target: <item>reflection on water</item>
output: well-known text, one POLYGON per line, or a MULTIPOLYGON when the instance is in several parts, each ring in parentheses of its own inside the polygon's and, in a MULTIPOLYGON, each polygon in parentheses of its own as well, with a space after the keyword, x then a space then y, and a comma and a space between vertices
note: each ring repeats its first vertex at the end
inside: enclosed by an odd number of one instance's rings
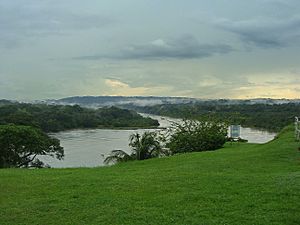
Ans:
POLYGON ((243 128, 242 126, 241 131, 241 137, 244 139, 248 140, 249 143, 265 143, 270 141, 273 140, 276 135, 276 133, 271 133, 266 131, 256 130, 258 129, 247 128, 243 128))
MULTIPOLYGON (((129 151, 128 141, 129 135, 135 132, 143 133, 146 130, 117 130, 95 129, 90 130, 75 130, 56 133, 51 135, 60 140, 65 152, 65 159, 61 161, 48 157, 38 157, 43 161, 47 163, 52 167, 56 168, 67 167, 89 167, 102 166, 104 158, 103 155, 108 155, 112 149, 121 149, 127 151, 129 151)), ((249 140, 250 143, 264 143, 273 139, 276 134, 248 128, 241 128, 241 134, 242 138, 249 140)), ((178 122, 181 120, 176 120, 164 117, 150 115, 153 118, 159 120, 161 127, 168 127, 173 121, 178 122)), ((144 114, 145 116, 149 115, 144 114)))
POLYGON ((111 150, 116 149, 129 150, 128 143, 128 139, 129 135, 133 133, 133 130, 113 130, 96 129, 92 130, 77 130, 62 132, 51 135, 57 138, 61 141, 61 146, 63 146, 65 151, 65 159, 62 161, 47 157, 40 158, 41 160, 46 162, 52 167, 92 167, 99 166, 103 165, 103 154, 105 155, 109 154, 111 150))

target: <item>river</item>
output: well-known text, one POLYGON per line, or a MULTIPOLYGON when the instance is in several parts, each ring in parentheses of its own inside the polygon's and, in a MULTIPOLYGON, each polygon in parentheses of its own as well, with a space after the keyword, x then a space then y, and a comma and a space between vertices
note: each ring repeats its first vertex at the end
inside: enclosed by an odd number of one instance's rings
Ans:
MULTIPOLYGON (((103 166, 104 155, 106 156, 114 149, 121 149, 127 151, 131 151, 128 146, 129 140, 128 142, 129 135, 135 132, 141 133, 145 131, 144 129, 134 130, 120 130, 98 129, 90 129, 86 130, 76 130, 59 132, 50 135, 57 138, 60 140, 65 152, 65 159, 60 161, 54 158, 41 156, 40 159, 54 168, 85 167, 90 167, 103 166)), ((248 140, 251 143, 264 143, 273 139, 276 134, 249 128, 241 128, 241 137, 248 140)), ((160 124, 160 128, 166 128, 174 121, 178 122, 179 120, 152 115, 142 114, 145 116, 149 116, 154 119, 158 120, 160 124)))

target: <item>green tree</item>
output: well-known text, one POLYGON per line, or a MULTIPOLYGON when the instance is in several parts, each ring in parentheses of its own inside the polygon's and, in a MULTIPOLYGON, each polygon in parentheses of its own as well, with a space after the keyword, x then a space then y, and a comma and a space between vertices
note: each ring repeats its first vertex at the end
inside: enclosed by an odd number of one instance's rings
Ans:
POLYGON ((169 132, 169 136, 167 139, 166 147, 169 148, 172 154, 190 152, 214 150, 222 147, 226 141, 227 133, 227 125, 216 121, 205 121, 189 120, 185 120, 181 123, 174 123, 169 132))
POLYGON ((146 132, 141 135, 137 133, 130 135, 129 140, 129 145, 131 148, 131 154, 129 154, 122 150, 113 150, 109 156, 103 161, 107 164, 108 164, 112 162, 121 162, 133 160, 143 160, 158 157, 162 154, 163 154, 163 149, 160 143, 159 138, 156 132, 146 132))
POLYGON ((10 103, 12 104, 0 104, 0 124, 4 125, 8 124, 23 125, 35 127, 42 129, 45 132, 55 132, 72 129, 79 128, 114 127, 156 127, 159 125, 158 121, 150 118, 145 118, 133 111, 114 107, 107 108, 93 109, 83 108, 77 105, 71 106, 56 105, 34 104, 10 103))
POLYGON ((58 139, 50 137, 39 129, 28 126, 4 125, 0 125, 0 168, 17 167, 17 168, 24 167, 42 167, 44 164, 39 160, 35 158, 39 155, 47 155, 53 157, 55 157, 60 160, 64 158, 64 152, 63 147, 60 146, 60 142, 58 139))

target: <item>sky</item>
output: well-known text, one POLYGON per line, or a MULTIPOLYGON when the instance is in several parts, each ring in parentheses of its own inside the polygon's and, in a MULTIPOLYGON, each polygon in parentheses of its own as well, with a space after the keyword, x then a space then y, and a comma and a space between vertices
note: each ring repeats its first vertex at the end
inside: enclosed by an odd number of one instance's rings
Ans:
POLYGON ((244 99, 251 98, 300 98, 300 0, 254 0, 250 1, 230 0, 84 0, 0 0, 0 98, 22 100, 55 99, 71 96, 93 95, 156 96, 178 96, 215 99, 222 98, 244 99))

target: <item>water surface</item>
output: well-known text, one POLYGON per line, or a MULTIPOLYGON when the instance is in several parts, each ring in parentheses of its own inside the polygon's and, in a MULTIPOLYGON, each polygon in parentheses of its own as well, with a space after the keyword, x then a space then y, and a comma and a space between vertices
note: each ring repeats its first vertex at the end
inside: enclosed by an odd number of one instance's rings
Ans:
MULTIPOLYGON (((145 129, 135 130, 120 130, 98 129, 91 129, 87 130, 78 130, 66 131, 53 134, 52 135, 60 140, 65 152, 65 159, 61 161, 48 157, 38 157, 43 161, 47 163, 52 167, 56 168, 73 167, 91 167, 102 166, 103 164, 104 157, 108 155, 112 149, 121 149, 130 152, 128 144, 129 135, 135 132, 143 133, 145 129)), ((276 134, 249 128, 241 128, 241 137, 248 140, 251 143, 264 143, 273 139, 276 134)), ((181 120, 177 119, 173 119, 165 117, 150 115, 152 118, 157 119, 160 123, 161 128, 168 127, 173 121, 178 122, 181 120)), ((148 116, 147 114, 143 114, 144 116, 148 116)))

